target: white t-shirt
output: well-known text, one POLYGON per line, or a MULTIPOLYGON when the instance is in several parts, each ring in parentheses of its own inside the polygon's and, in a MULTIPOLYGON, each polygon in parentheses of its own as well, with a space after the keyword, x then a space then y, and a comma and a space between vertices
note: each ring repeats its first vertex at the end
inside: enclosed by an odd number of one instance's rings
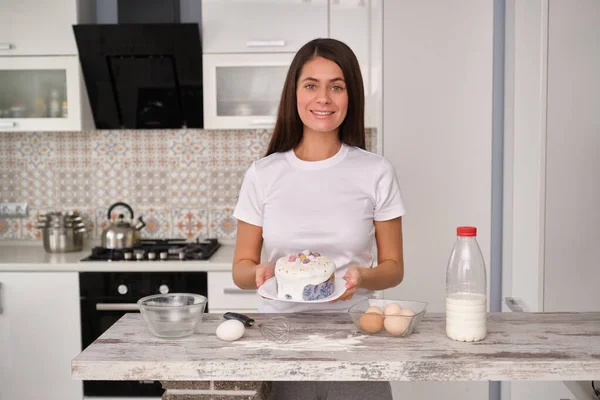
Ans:
MULTIPOLYGON (((330 258, 336 265, 336 277, 343 278, 349 265, 357 265, 368 268, 373 267, 374 221, 385 221, 401 216, 405 213, 405 209, 394 169, 390 162, 381 156, 343 144, 340 149, 333 157, 320 161, 309 162, 299 159, 292 150, 282 153, 275 153, 254 162, 246 172, 241 188, 238 202, 233 214, 234 218, 263 228, 264 245, 269 262, 274 262, 282 256, 307 250, 316 251, 330 258)), ((370 291, 360 288, 351 300, 332 303, 295 303, 264 299, 258 309, 262 312, 337 311, 346 310, 356 303, 372 295, 370 291)))

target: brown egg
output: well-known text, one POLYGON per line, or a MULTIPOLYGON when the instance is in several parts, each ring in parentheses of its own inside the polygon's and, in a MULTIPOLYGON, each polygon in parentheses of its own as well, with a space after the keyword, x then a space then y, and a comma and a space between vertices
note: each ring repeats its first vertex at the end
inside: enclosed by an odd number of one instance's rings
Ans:
POLYGON ((365 332, 370 333, 376 333, 382 330, 384 325, 384 321, 383 312, 380 308, 375 306, 370 306, 365 312, 365 314, 360 317, 359 321, 359 325, 365 332))
POLYGON ((400 310, 398 314, 392 315, 385 317, 384 324, 385 329, 390 335, 395 336, 401 336, 405 333, 411 322, 412 318, 415 314, 410 308, 406 308, 401 310, 400 310))

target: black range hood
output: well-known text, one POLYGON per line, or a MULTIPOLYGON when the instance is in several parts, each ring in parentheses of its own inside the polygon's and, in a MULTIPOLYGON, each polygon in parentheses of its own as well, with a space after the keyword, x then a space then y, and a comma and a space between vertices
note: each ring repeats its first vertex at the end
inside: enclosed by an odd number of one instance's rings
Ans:
POLYGON ((202 51, 198 24, 179 24, 109 24, 73 25, 80 61, 96 128, 101 129, 132 129, 203 128, 202 51))

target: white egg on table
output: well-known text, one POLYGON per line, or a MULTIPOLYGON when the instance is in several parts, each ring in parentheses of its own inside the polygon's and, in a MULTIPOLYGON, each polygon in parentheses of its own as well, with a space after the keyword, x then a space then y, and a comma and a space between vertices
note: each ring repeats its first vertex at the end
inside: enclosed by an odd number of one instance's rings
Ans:
POLYGON ((402 336, 408 328, 412 319, 415 314, 412 310, 407 308, 408 309, 402 309, 396 314, 392 314, 385 317, 384 323, 384 327, 389 334, 393 336, 402 336))
POLYGON ((395 303, 391 303, 387 305, 384 310, 384 313, 386 316, 391 315, 400 315, 401 313, 402 308, 399 304, 395 303))
POLYGON ((234 341, 242 337, 245 331, 244 323, 234 319, 223 321, 217 328, 216 331, 216 336, 220 339, 224 341, 234 341))

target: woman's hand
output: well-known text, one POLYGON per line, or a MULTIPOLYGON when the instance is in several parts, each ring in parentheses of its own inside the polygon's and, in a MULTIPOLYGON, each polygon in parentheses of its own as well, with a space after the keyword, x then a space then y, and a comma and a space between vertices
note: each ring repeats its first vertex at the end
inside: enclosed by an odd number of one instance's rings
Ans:
POLYGON ((257 265, 255 271, 255 280, 257 288, 263 285, 265 281, 274 276, 274 272, 275 264, 271 263, 262 263, 257 265))
POLYGON ((348 268, 348 270, 343 278, 346 282, 346 290, 342 296, 335 300, 331 301, 331 303, 338 302, 336 301, 350 300, 356 292, 362 280, 362 274, 363 268, 356 266, 352 266, 348 268))

